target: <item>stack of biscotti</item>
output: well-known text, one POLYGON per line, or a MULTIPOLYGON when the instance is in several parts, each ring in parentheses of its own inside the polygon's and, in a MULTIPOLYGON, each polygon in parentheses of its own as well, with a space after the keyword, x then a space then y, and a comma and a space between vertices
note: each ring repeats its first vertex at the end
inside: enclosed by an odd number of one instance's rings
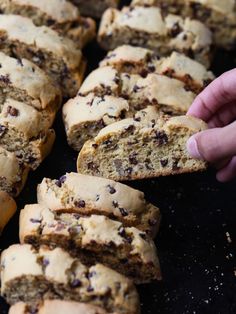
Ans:
POLYGON ((195 59, 208 67, 210 65, 211 55, 212 33, 204 24, 197 20, 188 17, 184 18, 179 15, 167 14, 162 9, 155 6, 150 7, 146 6, 124 7, 120 10, 111 8, 106 10, 102 18, 98 35, 98 40, 102 48, 109 50, 113 49, 123 44, 129 44, 149 48, 164 56, 168 55, 174 50, 185 54, 195 59))
POLYGON ((120 1, 121 0, 85 0, 87 1, 81 0, 69 0, 77 6, 83 15, 87 16, 91 16, 97 18, 101 18, 102 15, 105 10, 110 7, 116 8, 118 5, 120 1))
POLYGON ((136 112, 150 105, 156 106, 162 111, 169 114, 185 114, 190 106, 195 97, 207 84, 213 80, 214 76, 211 72, 207 71, 204 66, 180 53, 174 52, 168 57, 160 57, 153 51, 143 48, 124 45, 108 53, 107 57, 100 63, 100 67, 91 73, 85 80, 81 87, 77 96, 66 103, 63 108, 63 117, 69 145, 79 152, 85 141, 95 137, 102 128, 108 125, 128 117, 132 117, 136 112))
POLYGON ((79 48, 82 48, 90 41, 95 37, 96 26, 94 21, 90 18, 81 17, 78 8, 68 1, 54 0, 43 0, 39 1, 31 0, 2 0, 0 3, 0 11, 5 14, 15 14, 31 18, 35 25, 40 26, 44 25, 49 27, 57 31, 62 35, 71 39, 78 44, 79 48))
POLYGON ((215 44, 224 48, 231 48, 235 47, 236 41, 236 4, 234 0, 221 0, 215 1, 193 0, 132 0, 132 6, 155 6, 160 7, 166 12, 175 14, 179 14, 184 17, 188 16, 199 20, 206 24, 213 32, 213 38, 215 44))
MULTIPOLYGON (((66 308, 70 309, 70 303, 63 301, 73 301, 87 303, 81 308, 85 309, 90 304, 94 310, 91 313, 97 313, 95 305, 104 309, 101 313, 107 313, 136 314, 140 313, 140 308, 138 295, 133 282, 120 274, 98 263, 91 266, 86 266, 77 258, 70 256, 66 251, 59 248, 51 249, 45 246, 37 248, 27 244, 22 245, 16 244, 3 251, 1 255, 1 294, 7 301, 10 305, 14 305, 18 308, 25 307, 26 313, 32 308, 37 310, 39 303, 45 300, 62 300, 62 304, 66 308), (16 305, 18 302, 24 302, 28 305, 16 305)), ((51 305, 46 302, 45 311, 51 305)))

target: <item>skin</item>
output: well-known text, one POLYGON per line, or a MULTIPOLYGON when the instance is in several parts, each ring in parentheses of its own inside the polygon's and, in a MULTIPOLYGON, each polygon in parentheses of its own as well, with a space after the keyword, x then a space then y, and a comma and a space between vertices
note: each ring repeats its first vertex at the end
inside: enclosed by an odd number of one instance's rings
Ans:
POLYGON ((209 130, 198 133, 191 137, 187 143, 187 148, 189 153, 192 157, 205 160, 214 165, 217 169, 217 179, 221 182, 226 182, 231 180, 236 177, 236 68, 230 71, 225 73, 212 82, 203 92, 198 95, 189 110, 187 114, 201 119, 208 123, 209 130))

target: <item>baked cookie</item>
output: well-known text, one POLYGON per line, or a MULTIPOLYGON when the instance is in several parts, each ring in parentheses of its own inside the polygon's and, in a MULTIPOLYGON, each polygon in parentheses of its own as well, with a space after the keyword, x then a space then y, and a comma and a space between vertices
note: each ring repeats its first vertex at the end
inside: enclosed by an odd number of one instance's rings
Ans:
POLYGON ((126 119, 112 124, 101 130, 94 140, 86 142, 79 154, 77 162, 77 168, 79 173, 103 177, 119 181, 156 177, 205 170, 207 164, 203 161, 194 159, 189 156, 186 147, 186 142, 193 134, 206 129, 207 125, 202 121, 193 117, 187 116, 182 116, 167 118, 161 118, 154 105, 136 114, 135 119, 126 119))
POLYGON ((109 52, 105 58, 105 59, 100 62, 100 67, 107 66, 112 66, 120 72, 123 72, 131 74, 138 74, 145 78, 150 73, 156 73, 168 76, 180 80, 185 84, 186 88, 197 94, 199 93, 215 78, 212 72, 208 71, 202 64, 184 55, 177 52, 172 52, 170 56, 166 57, 159 57, 158 54, 148 49, 127 45, 123 45, 109 52))
POLYGON ((129 44, 149 48, 156 51, 162 56, 168 55, 174 50, 178 51, 187 55, 208 66, 210 65, 210 59, 212 39, 211 31, 200 21, 188 18, 183 18, 179 15, 171 15, 173 14, 164 15, 160 8, 154 7, 144 7, 138 6, 136 7, 125 7, 120 11, 116 9, 108 9, 103 15, 98 34, 98 40, 102 48, 109 50, 113 49, 123 44, 129 44))
POLYGON ((85 0, 87 1, 81 0, 69 0, 77 6, 82 14, 86 16, 91 16, 95 18, 101 18, 102 15, 105 10, 110 7, 117 7, 120 1, 121 0, 85 0))
POLYGON ((114 312, 135 314, 139 313, 139 301, 137 292, 132 282, 118 273, 100 264, 89 267, 84 266, 78 258, 73 258, 63 250, 59 248, 50 250, 44 246, 36 250, 29 245, 12 245, 1 254, 1 294, 11 306, 20 301, 31 303, 46 299, 57 299, 82 302, 88 303, 102 307, 109 312, 114 312))
POLYGON ((9 196, 9 194, 5 192, 0 190, 0 234, 1 234, 4 228, 15 213, 17 208, 17 207, 16 203, 13 198, 9 196))
POLYGON ((85 66, 81 52, 72 41, 66 38, 59 36, 57 32, 45 26, 38 27, 34 25, 32 21, 28 18, 17 15, 0 15, 0 49, 7 54, 21 59, 24 58, 28 59, 36 64, 48 74, 61 88, 64 97, 68 96, 73 97, 78 90, 83 76, 85 66))
MULTIPOLYGON (((155 246, 154 242, 143 232, 134 227, 125 227, 119 222, 102 215, 81 216, 76 213, 58 213, 38 204, 34 204, 25 206, 20 215, 20 242, 31 244, 37 248, 41 245, 47 245, 54 248, 59 247, 63 248, 73 256, 79 258, 84 264, 89 266, 96 263, 100 263, 115 270, 132 279, 136 283, 146 283, 160 279, 160 268, 155 246)), ((117 201, 117 207, 119 206, 117 201)))
POLYGON ((43 179, 42 183, 38 185, 37 194, 37 198, 39 203, 58 213, 63 212, 75 213, 81 215, 104 215, 114 220, 120 221, 126 227, 135 227, 143 231, 148 233, 154 237, 157 233, 160 221, 160 212, 158 208, 145 200, 143 193, 123 184, 102 178, 86 176, 76 173, 68 173, 57 180, 53 180, 46 178, 43 179))
POLYGON ((56 114, 47 108, 42 111, 39 111, 34 108, 12 99, 7 99, 3 106, 0 116, 0 146, 15 154, 23 163, 28 165, 31 169, 36 169, 51 150, 53 144, 55 139, 55 130, 49 129, 56 114))
POLYGON ((40 26, 45 25, 57 31, 62 35, 71 39, 76 42, 79 48, 83 48, 88 42, 95 38, 96 32, 96 27, 95 22, 91 18, 87 18, 81 17, 77 7, 68 1, 54 0, 46 1, 48 0, 35 1, 37 0, 2 0, 0 3, 0 11, 5 14, 16 14, 27 17, 31 18, 35 25, 40 26))
POLYGON ((191 17, 199 20, 206 24, 213 32, 213 37, 214 43, 223 48, 234 48, 236 43, 236 4, 235 0, 220 0, 216 1, 202 0, 133 0, 132 3, 133 6, 141 5, 148 6, 157 6, 162 8, 166 12, 183 15, 181 16, 186 17, 191 17))
MULTIPOLYGON (((99 307, 89 304, 82 303, 70 301, 54 300, 46 300, 32 306, 22 302, 19 302, 12 306, 9 311, 9 314, 30 314, 34 313, 41 314, 66 314, 64 313, 73 314, 107 314, 109 313, 105 310, 99 307)), ((114 312, 110 314, 119 314, 114 312)))
POLYGON ((20 101, 39 110, 49 107, 55 110, 60 107, 61 103, 61 93, 59 89, 47 75, 38 67, 33 63, 25 59, 18 59, 10 57, 0 51, 0 103, 3 104, 7 98, 12 98, 16 100, 20 101))
POLYGON ((4 191, 8 193, 12 196, 18 196, 21 191, 23 188, 27 178, 29 170, 29 168, 22 163, 16 156, 15 153, 12 153, 6 150, 2 147, 0 145, 0 190, 4 191))

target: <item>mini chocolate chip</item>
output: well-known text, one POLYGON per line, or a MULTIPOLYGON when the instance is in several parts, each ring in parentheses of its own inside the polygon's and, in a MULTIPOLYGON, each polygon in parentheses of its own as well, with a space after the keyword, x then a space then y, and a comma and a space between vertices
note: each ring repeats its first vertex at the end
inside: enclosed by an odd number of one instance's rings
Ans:
POLYGON ((6 131, 7 131, 7 127, 2 125, 0 125, 0 136, 3 136, 6 131))
POLYGON ((148 65, 148 68, 149 72, 155 72, 156 69, 154 65, 148 65))
POLYGON ((113 201, 112 203, 115 208, 118 208, 119 205, 117 201, 113 201))
POLYGON ((162 167, 166 167, 168 164, 168 159, 164 159, 160 160, 160 162, 162 167))
POLYGON ((35 223, 41 223, 41 220, 40 219, 36 219, 32 218, 31 217, 30 222, 35 223))
POLYGON ((112 194, 116 193, 116 189, 110 185, 107 186, 107 187, 110 194, 112 194))
POLYGON ((91 278, 96 275, 96 272, 94 271, 90 272, 89 272, 87 276, 88 279, 91 278))
POLYGON ((178 22, 175 22, 170 31, 170 35, 173 37, 176 37, 182 30, 178 22))
POLYGON ((140 89, 140 87, 139 86, 135 84, 133 88, 133 92, 135 92, 135 93, 139 91, 140 89))
POLYGON ((87 168, 90 170, 98 172, 98 167, 94 162, 90 162, 87 164, 87 168))
POLYGON ((187 36, 185 33, 183 36, 183 40, 186 41, 188 37, 187 36))
POLYGON ((155 134, 155 142, 159 145, 167 144, 168 142, 168 137, 164 131, 156 131, 155 134))
POLYGON ((142 239, 146 240, 146 234, 144 233, 140 233, 139 235, 142 239))
POLYGON ((143 69, 140 71, 140 75, 144 78, 147 77, 148 73, 149 73, 147 69, 143 69))
POLYGON ((118 233, 121 237, 125 238, 126 236, 125 229, 122 227, 120 227, 118 231, 118 233))
POLYGON ((137 165, 138 163, 138 161, 136 157, 137 155, 137 153, 133 152, 133 153, 129 155, 129 162, 134 165, 137 165))
POLYGON ((19 110, 11 106, 8 106, 7 109, 7 113, 10 115, 15 117, 19 115, 19 110))
POLYGON ((134 121, 139 122, 141 121, 141 117, 134 117, 134 121))
POLYGON ((68 230, 68 232, 72 235, 76 235, 80 233, 82 229, 82 226, 81 225, 77 225, 77 226, 70 227, 68 230))
POLYGON ((82 282, 78 279, 74 279, 70 284, 72 288, 76 288, 81 286, 82 284, 82 282))
POLYGON ((50 263, 48 259, 47 258, 43 258, 42 265, 43 263, 43 266, 47 267, 50 263))
POLYGON ((4 75, 0 75, 0 82, 1 80, 4 84, 8 85, 11 84, 10 77, 9 79, 9 74, 5 75, 4 77, 4 75))
POLYGON ((19 58, 17 58, 17 64, 23 67, 23 63, 21 59, 19 58))
POLYGON ((98 201, 100 199, 100 195, 96 195, 96 197, 95 201, 98 201))
POLYGON ((86 204, 84 200, 78 200, 80 201, 76 201, 75 200, 74 205, 79 208, 83 208, 87 205, 86 204))
POLYGON ((87 292, 93 292, 94 290, 94 288, 90 286, 87 288, 87 292))
POLYGON ((98 146, 99 145, 95 143, 91 145, 93 146, 92 147, 96 149, 98 146))
POLYGON ((179 159, 175 159, 173 162, 172 166, 172 170, 175 171, 179 170, 180 168, 178 165, 179 159))
POLYGON ((123 217, 124 215, 124 217, 127 216, 128 216, 128 211, 127 210, 123 208, 119 208, 120 211, 123 217))

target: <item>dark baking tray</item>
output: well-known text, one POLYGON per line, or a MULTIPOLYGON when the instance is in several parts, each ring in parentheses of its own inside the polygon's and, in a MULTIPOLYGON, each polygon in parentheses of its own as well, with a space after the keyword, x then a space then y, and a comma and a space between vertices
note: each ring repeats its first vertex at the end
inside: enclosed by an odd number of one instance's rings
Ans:
MULTIPOLYGON (((236 231, 236 181, 226 184, 219 184, 215 179, 215 170, 211 169, 205 173, 184 175, 132 182, 128 182, 129 185, 145 192, 146 198, 161 208, 163 218, 159 235, 156 240, 163 274, 163 281, 138 287, 142 306, 142 314, 183 314, 187 313, 206 314, 216 314, 220 313, 225 314, 236 313, 236 279, 234 271, 236 271, 235 251, 236 231), (226 232, 230 234, 232 241, 227 240, 226 232)), ((76 162, 77 154, 68 147, 60 113, 55 123, 55 129, 58 136, 52 153, 36 171, 30 175, 25 188, 17 200, 19 210, 27 203, 36 203, 36 186, 44 177, 57 178, 67 172, 76 171, 76 162)), ((217 51, 213 65, 213 70, 217 75, 236 66, 235 52, 228 53, 223 51, 217 51)), ((12 244, 18 242, 18 213, 8 225, 0 239, 0 249, 2 250, 12 244)), ((99 61, 104 55, 95 42, 84 51, 88 61, 88 72, 97 67, 99 61)), ((8 308, 3 299, 0 299, 0 314, 7 313, 8 308)))

